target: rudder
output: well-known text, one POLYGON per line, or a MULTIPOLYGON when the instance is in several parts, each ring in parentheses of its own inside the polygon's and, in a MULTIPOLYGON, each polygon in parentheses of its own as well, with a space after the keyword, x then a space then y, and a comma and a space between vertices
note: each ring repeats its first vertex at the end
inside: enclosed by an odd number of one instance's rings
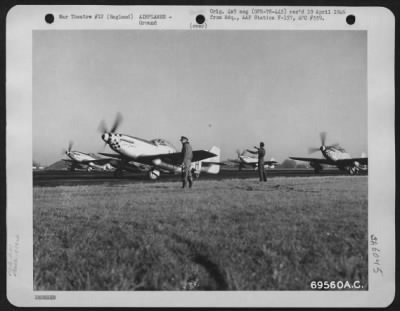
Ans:
POLYGON ((201 169, 203 173, 204 172, 211 174, 218 174, 220 170, 220 155, 221 151, 219 147, 214 146, 209 150, 208 151, 215 154, 216 154, 216 156, 211 158, 206 159, 202 161, 202 165, 201 169))

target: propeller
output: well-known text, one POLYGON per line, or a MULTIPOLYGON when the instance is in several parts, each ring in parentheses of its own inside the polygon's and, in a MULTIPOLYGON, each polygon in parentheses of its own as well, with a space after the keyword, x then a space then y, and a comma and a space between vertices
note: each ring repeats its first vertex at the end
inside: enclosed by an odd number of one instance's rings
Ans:
POLYGON ((321 132, 320 135, 321 146, 318 148, 312 147, 308 149, 309 153, 313 153, 319 151, 325 150, 328 149, 333 148, 337 149, 341 151, 344 151, 344 149, 340 147, 341 146, 337 143, 327 146, 325 145, 327 134, 326 132, 321 132))
POLYGON ((242 151, 239 149, 236 150, 236 151, 238 158, 239 158, 245 154, 246 152, 246 150, 242 150, 242 151))
MULTIPOLYGON (((113 124, 110 130, 108 130, 107 126, 104 120, 101 121, 98 127, 98 131, 103 134, 103 137, 108 135, 109 134, 115 133, 118 128, 122 122, 122 116, 120 112, 118 112, 115 119, 113 124)), ((107 145, 107 144, 106 140, 103 148, 107 145)))
POLYGON ((321 131, 320 136, 321 145, 324 146, 325 144, 327 134, 326 132, 322 132, 321 131))
POLYGON ((319 151, 320 151, 320 148, 310 147, 308 150, 309 154, 319 151))
POLYGON ((320 134, 320 138, 321 146, 317 148, 318 147, 310 147, 308 151, 310 154, 324 149, 327 147, 325 145, 327 133, 325 132, 321 132, 320 134))
POLYGON ((109 131, 108 130, 106 124, 104 120, 102 120, 99 125, 98 127, 98 131, 101 133, 105 133, 109 131))
POLYGON ((110 130, 109 131, 104 120, 101 121, 98 128, 98 131, 102 133, 115 133, 118 128, 122 122, 122 118, 123 120, 121 113, 118 112, 114 121, 114 123, 110 130))
POLYGON ((62 153, 65 154, 69 154, 71 152, 73 145, 73 141, 70 140, 68 144, 68 148, 67 149, 63 149, 62 153))

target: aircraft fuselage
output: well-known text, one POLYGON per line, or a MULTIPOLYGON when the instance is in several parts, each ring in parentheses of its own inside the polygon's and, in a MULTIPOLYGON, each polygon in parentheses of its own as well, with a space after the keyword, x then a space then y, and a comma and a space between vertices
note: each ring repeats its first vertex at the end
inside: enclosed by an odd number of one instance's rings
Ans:
POLYGON ((322 150, 321 151, 324 157, 328 160, 332 161, 332 164, 336 164, 334 163, 338 160, 346 159, 350 159, 352 157, 347 153, 343 152, 334 148, 331 148, 322 150))
MULTIPOLYGON (((112 168, 112 164, 100 165, 96 164, 90 161, 93 161, 98 160, 89 154, 78 151, 67 151, 66 154, 71 160, 80 166, 84 165, 89 167, 90 168, 94 168, 104 170, 108 170, 112 168)), ((71 169, 73 170, 73 166, 71 169)))
POLYGON ((159 154, 174 153, 178 151, 172 146, 168 144, 162 144, 162 141, 158 144, 152 141, 148 141, 143 139, 122 134, 110 133, 106 133, 102 135, 102 139, 108 144, 111 149, 120 154, 128 158, 133 159, 143 155, 152 155, 159 154))

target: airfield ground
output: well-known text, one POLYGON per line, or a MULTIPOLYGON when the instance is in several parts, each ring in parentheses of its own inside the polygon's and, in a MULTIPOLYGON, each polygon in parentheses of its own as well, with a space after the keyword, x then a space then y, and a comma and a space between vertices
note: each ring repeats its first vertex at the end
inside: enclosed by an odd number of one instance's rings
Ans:
POLYGON ((34 237, 34 286, 36 290, 280 290, 309 290, 311 281, 360 281, 365 291, 368 287, 367 262, 367 206, 367 176, 331 176, 327 177, 274 177, 264 185, 253 179, 199 180, 191 190, 181 191, 178 182, 137 183, 108 185, 47 186, 33 187, 34 237))

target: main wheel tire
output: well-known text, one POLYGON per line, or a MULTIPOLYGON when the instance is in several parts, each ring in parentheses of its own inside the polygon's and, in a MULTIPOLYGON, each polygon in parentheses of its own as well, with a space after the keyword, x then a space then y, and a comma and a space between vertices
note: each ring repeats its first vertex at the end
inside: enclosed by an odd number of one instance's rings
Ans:
POLYGON ((155 180, 153 181, 157 180, 160 176, 160 172, 156 170, 153 170, 149 171, 149 176, 150 180, 155 180))

